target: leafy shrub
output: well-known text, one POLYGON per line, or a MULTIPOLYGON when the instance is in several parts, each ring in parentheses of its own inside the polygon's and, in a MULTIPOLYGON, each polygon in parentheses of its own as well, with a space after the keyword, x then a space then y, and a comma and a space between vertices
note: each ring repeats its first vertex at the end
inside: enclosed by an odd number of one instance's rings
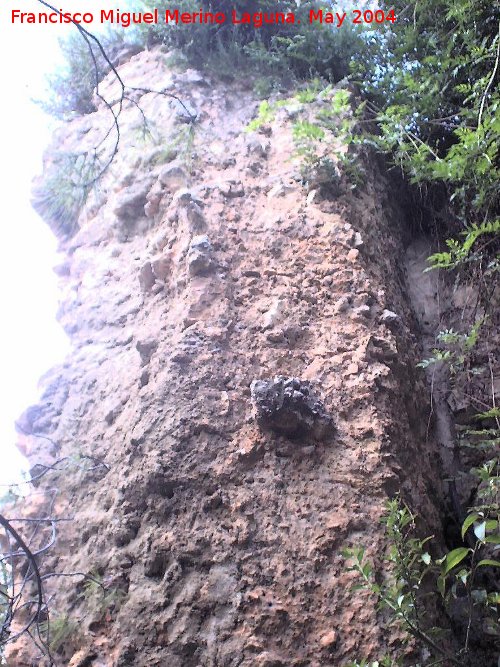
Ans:
MULTIPOLYGON (((309 10, 318 4, 314 2, 296 3, 283 0, 237 0, 233 3, 229 0, 180 0, 176 7, 181 12, 219 12, 225 13, 228 20, 225 24, 196 23, 189 26, 161 23, 151 26, 140 26, 139 31, 145 44, 161 43, 170 48, 178 49, 197 67, 208 66, 218 71, 227 68, 239 75, 245 67, 265 77, 272 73, 288 78, 292 75, 302 79, 318 75, 337 81, 348 74, 350 58, 364 47, 358 32, 351 24, 344 24, 341 30, 335 31, 325 25, 309 23, 309 10), (258 28, 250 24, 234 25, 230 20, 233 7, 239 15, 243 12, 293 12, 300 23, 265 24, 258 28)), ((150 10, 157 8, 163 13, 167 7, 152 0, 143 0, 144 6, 150 10)))
POLYGON ((63 648, 65 643, 78 631, 79 625, 75 620, 66 615, 60 615, 50 619, 52 620, 40 623, 39 628, 40 635, 48 637, 48 645, 51 651, 56 652, 63 648))
POLYGON ((32 196, 32 204, 34 208, 50 227, 56 236, 60 238, 70 238, 78 229, 78 217, 86 201, 96 176, 100 171, 100 163, 95 156, 87 153, 77 154, 64 154, 60 153, 53 164, 48 167, 42 179, 33 187, 32 196))
POLYGON ((291 106, 295 120, 292 126, 292 136, 295 149, 293 155, 300 158, 300 174, 302 183, 311 189, 319 188, 325 192, 329 190, 331 195, 338 191, 340 176, 339 163, 351 183, 351 190, 361 183, 361 173, 357 173, 352 156, 339 149, 339 145, 348 144, 351 140, 352 126, 350 94, 347 90, 334 88, 331 84, 325 85, 325 81, 316 78, 301 87, 292 97, 272 101, 264 100, 260 103, 257 117, 248 124, 246 131, 257 131, 274 120, 277 110, 283 107, 291 106), (319 111, 310 105, 319 99, 324 103, 319 111))
POLYGON ((475 471, 480 483, 477 494, 477 504, 469 509, 461 528, 461 535, 464 545, 453 549, 438 558, 433 557, 431 546, 434 535, 421 540, 415 536, 415 518, 407 506, 398 498, 388 501, 384 519, 389 545, 384 561, 386 576, 381 584, 375 574, 373 564, 366 559, 364 547, 347 548, 343 554, 350 564, 347 569, 358 574, 361 583, 352 590, 366 589, 374 595, 380 609, 390 610, 390 622, 396 623, 430 652, 428 664, 443 663, 466 667, 480 663, 471 645, 472 630, 478 636, 485 634, 490 637, 500 638, 500 620, 498 610, 500 595, 490 579, 481 575, 488 569, 500 568, 500 562, 495 556, 500 544, 499 503, 500 479, 498 461, 491 461, 475 471), (425 600, 432 596, 440 598, 450 612, 458 602, 457 610, 463 609, 462 600, 466 600, 464 623, 467 631, 460 639, 462 644, 455 653, 450 650, 448 642, 443 640, 449 629, 441 619, 434 619, 441 624, 435 627, 426 611, 425 600))
MULTIPOLYGON (((110 72, 110 66, 95 43, 91 39, 92 54, 88 44, 79 32, 75 31, 67 38, 60 41, 60 47, 63 54, 65 63, 63 67, 48 77, 49 96, 47 101, 39 102, 40 106, 48 113, 60 119, 66 119, 75 114, 83 115, 94 112, 96 108, 93 99, 95 87, 110 72)), ((98 37, 111 63, 125 44, 125 32, 116 29, 107 34, 98 37)))
POLYGON ((353 69, 361 88, 370 101, 369 107, 378 122, 378 133, 367 138, 392 157, 393 162, 404 170, 409 180, 428 190, 427 203, 437 222, 444 220, 448 231, 465 231, 464 239, 450 242, 448 255, 434 258, 437 266, 447 266, 493 256, 498 248, 500 208, 500 91, 497 84, 500 71, 500 5, 489 0, 397 0, 390 3, 398 19, 394 25, 378 30, 367 44, 371 54, 368 59, 357 58, 353 69))

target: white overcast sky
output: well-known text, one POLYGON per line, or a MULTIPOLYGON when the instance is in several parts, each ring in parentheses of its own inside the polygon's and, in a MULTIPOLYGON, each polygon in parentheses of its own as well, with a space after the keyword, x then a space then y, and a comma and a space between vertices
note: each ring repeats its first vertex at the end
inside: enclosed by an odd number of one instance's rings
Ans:
MULTIPOLYGON (((14 8, 24 11, 39 11, 44 9, 34 0, 21 0, 14 2, 4 0, 0 9, 0 74, 2 101, 0 106, 2 159, 0 174, 1 193, 0 208, 3 253, 0 261, 0 484, 18 476, 23 462, 15 447, 16 436, 13 424, 22 411, 38 399, 37 385, 39 377, 55 364, 61 362, 70 349, 67 338, 55 319, 58 299, 57 279, 51 268, 59 261, 56 254, 56 241, 47 226, 39 219, 30 206, 30 185, 32 177, 41 171, 41 154, 48 143, 54 124, 30 99, 42 97, 46 77, 61 60, 57 37, 66 35, 72 26, 12 25, 9 12, 14 8)), ((58 0, 57 6, 69 11, 90 11, 117 6, 106 0, 58 0)))

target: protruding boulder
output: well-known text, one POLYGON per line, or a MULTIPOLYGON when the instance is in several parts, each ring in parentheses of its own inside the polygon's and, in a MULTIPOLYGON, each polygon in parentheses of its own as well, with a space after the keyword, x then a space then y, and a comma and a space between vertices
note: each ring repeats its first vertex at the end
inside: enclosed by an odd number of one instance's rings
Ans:
POLYGON ((401 323, 401 319, 398 314, 388 309, 384 309, 379 319, 380 323, 384 324, 388 326, 401 323))
POLYGON ((212 267, 212 261, 211 254, 212 248, 209 240, 206 235, 200 235, 194 237, 191 241, 187 257, 187 267, 190 276, 197 276, 207 273, 212 267))
POLYGON ((251 384, 251 394, 257 420, 260 426, 284 435, 292 439, 310 436, 316 439, 322 439, 333 431, 333 421, 326 411, 322 402, 313 395, 309 383, 293 377, 276 376, 273 380, 254 380, 251 384))
POLYGON ((242 182, 238 180, 231 179, 218 185, 219 190, 224 197, 230 199, 244 196, 245 192, 242 182))
POLYGON ((270 150, 271 145, 269 141, 253 133, 247 140, 246 144, 247 150, 247 154, 250 155, 252 154, 264 159, 268 157, 270 150))

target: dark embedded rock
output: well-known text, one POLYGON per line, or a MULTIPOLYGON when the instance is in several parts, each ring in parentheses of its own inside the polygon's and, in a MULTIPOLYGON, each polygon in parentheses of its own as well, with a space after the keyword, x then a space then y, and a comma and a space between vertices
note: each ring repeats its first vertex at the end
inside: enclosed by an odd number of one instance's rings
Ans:
POLYGON ((151 578, 160 578, 164 575, 166 568, 168 559, 165 553, 160 552, 156 552, 149 555, 144 564, 144 573, 146 577, 151 578))
POLYGON ((206 235, 201 235, 193 238, 190 245, 187 257, 187 263, 188 271, 191 276, 195 276, 205 274, 212 268, 211 250, 212 251, 210 241, 206 235))
POLYGON ((190 230, 194 232, 200 232, 207 228, 207 224, 201 208, 196 201, 187 202, 180 211, 180 218, 185 219, 190 230))
POLYGON ((214 510, 222 506, 223 502, 220 492, 216 492, 207 499, 203 501, 202 506, 204 511, 207 512, 214 510))
POLYGON ((125 546, 131 542, 136 537, 140 527, 140 518, 130 518, 127 523, 123 522, 116 526, 113 526, 112 533, 115 545, 119 547, 125 546))
POLYGON ((124 401, 118 401, 108 409, 104 417, 105 421, 108 425, 112 425, 121 413, 123 409, 124 401))
POLYGON ((29 471, 30 479, 30 483, 36 488, 40 483, 40 478, 46 473, 48 469, 45 465, 37 463, 31 467, 29 471))
POLYGON ((244 196, 245 192, 243 185, 240 180, 230 180, 226 182, 219 185, 219 189, 223 196, 227 198, 235 198, 244 196))
POLYGON ((146 386, 149 382, 150 378, 149 370, 145 369, 141 373, 139 381, 139 386, 142 387, 146 386))
POLYGON ((126 63, 134 56, 141 52, 141 46, 138 44, 134 44, 124 43, 126 44, 115 46, 116 47, 111 46, 110 50, 108 50, 108 54, 111 61, 116 68, 126 63))
POLYGON ((149 338, 145 339, 139 340, 136 343, 136 348, 140 354, 141 360, 141 365, 143 366, 147 365, 150 361, 152 355, 158 346, 158 341, 154 338, 149 338))
POLYGON ((256 413, 257 421, 261 427, 270 429, 291 438, 299 438, 305 436, 311 436, 317 439, 321 439, 328 435, 333 429, 333 422, 331 418, 326 412, 321 401, 312 394, 309 383, 295 378, 278 376, 271 380, 254 380, 251 384, 251 394, 256 413))

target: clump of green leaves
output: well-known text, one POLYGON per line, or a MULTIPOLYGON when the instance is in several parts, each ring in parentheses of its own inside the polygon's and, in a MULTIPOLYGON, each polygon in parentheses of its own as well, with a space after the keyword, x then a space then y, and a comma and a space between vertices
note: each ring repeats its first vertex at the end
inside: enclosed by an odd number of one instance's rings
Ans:
POLYGON ((467 333, 459 333, 452 329, 445 330, 438 333, 437 338, 437 342, 443 347, 433 349, 431 357, 424 359, 417 364, 418 367, 425 369, 434 364, 444 362, 448 364, 452 372, 456 373, 463 368, 473 349, 476 347, 481 327, 484 323, 484 319, 478 319, 467 333))
MULTIPOLYGON (((301 88, 291 97, 274 101, 264 100, 260 103, 258 114, 247 126, 246 131, 257 131, 272 122, 280 108, 285 108, 292 119, 292 136, 295 148, 292 156, 300 158, 300 170, 302 181, 305 185, 328 186, 336 185, 339 179, 339 163, 348 170, 353 161, 344 150, 345 144, 351 142, 352 125, 350 99, 350 93, 343 89, 336 89, 317 78, 301 88), (319 110, 311 105, 314 101, 321 104, 319 110)), ((353 188, 360 182, 356 175, 355 170, 351 168, 353 188)))
POLYGON ((321 86, 320 80, 313 80, 308 86, 297 93, 294 99, 303 103, 304 109, 302 115, 293 125, 292 131, 295 148, 295 154, 301 157, 302 162, 301 167, 302 179, 306 184, 329 185, 336 184, 339 178, 339 171, 338 164, 347 165, 350 161, 342 147, 351 143, 351 131, 352 127, 350 93, 344 89, 334 89, 331 85, 321 86), (321 104, 319 110, 310 111, 307 105, 317 101, 321 104))
MULTIPOLYGON (((466 263, 477 262, 482 258, 485 248, 500 235, 500 218, 498 219, 478 224, 473 223, 467 227, 467 229, 460 234, 463 240, 455 239, 447 239, 446 243, 448 251, 435 253, 429 256, 428 260, 431 266, 427 270, 436 268, 451 269, 457 268, 466 263)), ((498 265, 495 264, 494 269, 498 272, 498 265)))
POLYGON ((381 584, 375 576, 373 564, 365 558, 365 550, 362 546, 346 549, 344 555, 348 562, 348 570, 356 572, 362 582, 352 590, 366 589, 375 596, 379 608, 389 610, 391 622, 396 623, 430 652, 428 664, 434 664, 437 660, 464 667, 472 664, 470 637, 473 623, 477 632, 486 627, 488 635, 500 638, 500 620, 499 615, 500 593, 495 589, 489 590, 485 585, 486 579, 481 577, 482 570, 500 568, 496 553, 500 548, 499 514, 500 510, 500 480, 498 462, 493 460, 476 471, 480 483, 475 506, 471 507, 462 525, 461 534, 464 544, 436 558, 432 553, 431 546, 434 536, 421 539, 415 536, 415 518, 409 508, 398 498, 388 501, 384 522, 389 545, 384 561, 386 568, 384 580, 381 584), (426 612, 425 598, 431 595, 439 596, 448 607, 452 608, 455 600, 467 598, 466 631, 461 648, 451 654, 448 645, 439 640, 450 630, 444 626, 433 625, 426 612))
POLYGON ((270 123, 274 120, 277 110, 281 107, 286 106, 289 100, 277 100, 271 103, 267 100, 263 100, 259 105, 258 113, 256 117, 250 121, 246 128, 246 131, 251 132, 260 130, 264 126, 270 123))
MULTIPOLYGON (((347 571, 355 571, 360 575, 361 583, 354 586, 352 590, 367 589, 375 595, 380 609, 388 609, 391 613, 391 620, 397 623, 414 636, 425 634, 421 626, 421 620, 424 613, 420 603, 419 592, 430 563, 430 555, 423 549, 432 536, 423 540, 413 537, 415 522, 414 518, 408 507, 397 498, 387 502, 387 510, 384 521, 389 542, 389 548, 384 560, 391 577, 384 583, 380 584, 375 580, 373 564, 365 558, 365 549, 361 547, 347 549, 342 553, 350 563, 347 571)), ((428 637, 429 644, 433 645, 433 639, 428 637)))
POLYGON ((49 621, 46 621, 40 624, 39 629, 40 635, 47 637, 48 641, 47 642, 51 651, 56 653, 60 651, 68 640, 78 632, 79 625, 77 621, 66 615, 52 616, 49 621))
MULTIPOLYGON (((243 71, 253 74, 258 70, 260 77, 268 77, 274 89, 279 78, 291 82, 295 79, 303 80, 318 76, 337 81, 348 75, 350 58, 366 48, 355 25, 345 23, 341 30, 331 30, 329 25, 309 24, 309 11, 317 6, 318 2, 289 3, 284 0, 217 0, 180 0, 176 7, 181 12, 221 12, 225 13, 228 20, 224 26, 208 23, 192 23, 187 31, 183 25, 161 23, 151 26, 139 26, 138 34, 143 43, 149 45, 161 43, 171 49, 178 49, 193 66, 209 68, 216 73, 226 75, 237 72, 240 77, 243 71), (294 12, 296 21, 292 23, 265 23, 259 27, 249 24, 231 25, 231 13, 234 8, 239 16, 244 12, 254 13, 261 12, 294 12)), ((157 8, 163 13, 168 6, 153 0, 143 0, 144 8, 151 10, 157 8)))
POLYGON ((497 82, 500 72, 500 6, 487 0, 404 0, 390 3, 398 19, 394 24, 378 30, 367 42, 372 56, 365 62, 360 58, 355 59, 353 69, 368 100, 367 108, 377 122, 378 131, 365 138, 389 156, 411 181, 427 193, 426 206, 437 221, 446 220, 460 235, 447 241, 448 251, 431 256, 432 266, 451 269, 470 262, 486 264, 498 255, 500 201, 500 90, 497 82))
MULTIPOLYGON (((0 627, 3 628, 8 627, 9 615, 11 612, 11 596, 13 581, 12 570, 3 557, 0 562, 0 627)), ((2 631, 2 642, 0 645, 0 664, 3 664, 4 652, 5 646, 3 642, 4 636, 2 631)))

